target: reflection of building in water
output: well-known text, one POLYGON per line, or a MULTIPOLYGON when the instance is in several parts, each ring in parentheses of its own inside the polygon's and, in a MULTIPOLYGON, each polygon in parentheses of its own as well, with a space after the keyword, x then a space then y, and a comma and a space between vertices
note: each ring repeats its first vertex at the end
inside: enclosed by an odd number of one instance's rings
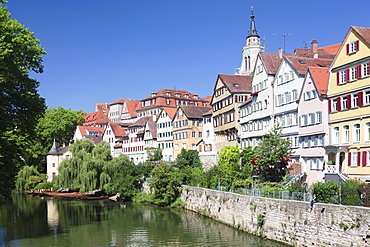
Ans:
POLYGON ((46 200, 47 204, 47 218, 48 224, 50 229, 52 229, 54 234, 57 234, 57 232, 59 221, 59 216, 57 208, 57 206, 52 198, 48 200, 46 200))

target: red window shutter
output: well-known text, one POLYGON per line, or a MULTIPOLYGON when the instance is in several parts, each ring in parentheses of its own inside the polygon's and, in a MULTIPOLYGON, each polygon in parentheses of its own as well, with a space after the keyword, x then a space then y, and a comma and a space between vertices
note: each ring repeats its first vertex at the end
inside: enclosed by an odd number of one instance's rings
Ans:
POLYGON ((350 74, 350 70, 348 69, 350 68, 346 69, 346 82, 349 82, 350 74))
POLYGON ((347 158, 348 160, 347 159, 348 166, 351 166, 351 152, 348 152, 348 156, 347 158))
POLYGON ((347 97, 347 109, 351 109, 351 94, 348 94, 347 97))
POLYGON ((363 151, 362 154, 362 166, 366 166, 367 164, 367 151, 363 151))
POLYGON ((332 112, 331 105, 331 101, 329 98, 328 103, 328 112, 331 113, 332 112))
POLYGON ((337 85, 341 84, 340 83, 340 73, 338 70, 337 75, 337 85))
POLYGON ((356 43, 356 51, 359 51, 359 40, 357 40, 356 43))
POLYGON ((361 166, 361 152, 357 152, 357 166, 361 166))
POLYGON ((362 67, 360 63, 358 66, 357 64, 356 74, 357 72, 356 78, 359 79, 362 77, 362 73, 361 69, 362 67))
POLYGON ((361 107, 364 105, 363 102, 363 91, 359 91, 361 92, 358 92, 358 106, 361 107))
POLYGON ((336 101, 337 105, 337 111, 341 111, 341 97, 337 97, 337 103, 336 101))
POLYGON ((349 44, 346 44, 346 53, 348 56, 349 52, 349 44))

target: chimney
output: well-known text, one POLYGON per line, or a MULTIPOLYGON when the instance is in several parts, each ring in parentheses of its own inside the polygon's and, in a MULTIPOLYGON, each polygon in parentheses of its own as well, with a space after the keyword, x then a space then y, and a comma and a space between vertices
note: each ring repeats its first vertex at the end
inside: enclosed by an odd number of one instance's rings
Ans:
POLYGON ((315 40, 314 39, 311 43, 312 47, 313 58, 318 58, 318 42, 315 40))
POLYGON ((278 49, 278 53, 279 59, 281 59, 282 61, 283 56, 283 52, 282 48, 280 48, 278 49))

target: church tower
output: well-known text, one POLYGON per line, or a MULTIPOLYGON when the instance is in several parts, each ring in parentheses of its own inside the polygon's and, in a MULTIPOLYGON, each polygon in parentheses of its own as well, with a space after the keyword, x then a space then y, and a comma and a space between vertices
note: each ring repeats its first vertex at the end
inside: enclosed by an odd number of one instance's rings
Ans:
POLYGON ((261 45, 260 40, 255 23, 255 17, 253 11, 253 6, 252 8, 250 20, 250 27, 248 32, 248 36, 246 38, 246 44, 242 49, 242 60, 241 65, 236 74, 239 75, 252 75, 254 67, 258 54, 264 47, 261 45))

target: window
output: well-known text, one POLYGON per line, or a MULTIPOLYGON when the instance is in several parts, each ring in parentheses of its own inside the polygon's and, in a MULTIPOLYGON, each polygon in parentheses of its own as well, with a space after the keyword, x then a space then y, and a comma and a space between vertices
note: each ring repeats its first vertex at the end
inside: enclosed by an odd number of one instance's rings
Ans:
POLYGON ((347 105, 347 96, 343 96, 341 97, 342 105, 342 109, 347 109, 348 108, 347 105))
POLYGON ((295 101, 297 100, 297 90, 293 90, 292 93, 292 100, 295 101))
POLYGON ((350 133, 349 126, 347 125, 343 127, 344 134, 343 137, 343 141, 344 143, 348 143, 350 142, 349 138, 350 140, 350 133))
POLYGON ((311 125, 315 124, 315 115, 316 114, 312 113, 307 114, 309 115, 309 125, 311 125))
POLYGON ((339 72, 338 84, 342 84, 347 82, 347 71, 345 70, 343 70, 339 72))
POLYGON ((320 111, 316 112, 316 121, 314 122, 318 123, 322 123, 322 113, 323 112, 320 111))
POLYGON ((349 70, 350 74, 349 75, 349 80, 352 81, 356 80, 357 78, 357 67, 355 66, 356 67, 351 67, 349 70))
POLYGON ((352 108, 360 106, 358 104, 359 100, 358 99, 358 93, 354 94, 352 96, 352 106, 351 104, 352 108))
POLYGON ((360 124, 356 124, 352 127, 354 127, 354 142, 360 142, 360 132, 361 134, 360 129, 360 124))
POLYGON ((362 77, 365 77, 370 75, 369 70, 369 62, 365 62, 367 63, 363 63, 362 66, 362 77))
POLYGON ((199 132, 198 135, 199 138, 202 138, 202 132, 199 132))
POLYGON ((349 155, 351 156, 350 163, 349 165, 352 166, 357 166, 358 164, 358 152, 356 151, 352 152, 350 152, 349 155))
POLYGON ((52 167, 55 167, 55 163, 52 163, 52 167))
POLYGON ((366 91, 365 94, 365 104, 370 104, 370 91, 366 91))
POLYGON ((332 111, 337 111, 337 99, 333 99, 332 102, 332 103, 331 107, 332 111))
POLYGON ((370 141, 370 123, 366 123, 365 141, 370 141))
POLYGON ((359 40, 358 40, 351 42, 348 44, 346 46, 347 55, 350 54, 354 53, 358 51, 359 51, 359 40))
POLYGON ((333 141, 332 139, 333 144, 338 144, 339 142, 339 135, 340 137, 339 127, 334 127, 333 130, 333 141))

